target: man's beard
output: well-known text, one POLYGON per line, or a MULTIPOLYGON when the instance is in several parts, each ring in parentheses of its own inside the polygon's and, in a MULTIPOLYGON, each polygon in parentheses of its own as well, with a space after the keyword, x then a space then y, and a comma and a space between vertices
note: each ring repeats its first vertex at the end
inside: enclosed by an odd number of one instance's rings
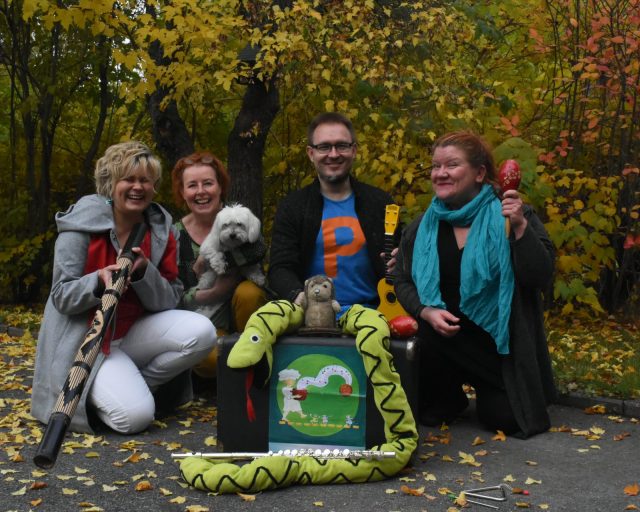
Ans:
POLYGON ((329 175, 323 174, 319 174, 319 178, 323 181, 330 184, 339 184, 343 183, 349 179, 350 172, 346 172, 341 174, 333 174, 329 175))

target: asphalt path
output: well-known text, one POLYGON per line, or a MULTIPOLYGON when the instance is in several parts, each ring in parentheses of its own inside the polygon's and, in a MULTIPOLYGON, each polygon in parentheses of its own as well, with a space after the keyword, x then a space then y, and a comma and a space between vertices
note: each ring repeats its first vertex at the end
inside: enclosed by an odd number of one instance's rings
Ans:
MULTIPOLYGON (((500 437, 479 427, 472 408, 447 428, 420 428, 419 448, 408 467, 394 478, 377 483, 323 486, 297 486, 245 496, 234 494, 216 496, 189 487, 180 476, 178 462, 171 458, 171 452, 216 451, 217 408, 214 390, 205 388, 195 401, 154 422, 145 433, 124 437, 106 429, 94 436, 68 433, 54 468, 44 471, 32 463, 44 427, 28 415, 35 343, 32 338, 0 334, 0 511, 83 511, 87 512, 174 511, 202 512, 211 511, 446 511, 461 510, 453 501, 463 490, 504 485, 506 501, 496 502, 474 499, 497 508, 468 503, 464 510, 490 511, 539 510, 578 512, 640 510, 640 427, 638 402, 602 401, 603 407, 590 399, 591 408, 551 405, 552 430, 527 440, 500 437)), ((501 490, 488 493, 499 497, 501 490)))
MULTIPOLYGON (((490 510, 609 511, 640 510, 640 496, 633 494, 634 486, 640 484, 640 424, 635 418, 589 413, 577 408, 555 405, 550 408, 553 426, 552 431, 526 440, 510 438, 494 439, 496 433, 481 430, 471 410, 445 430, 420 427, 420 446, 409 467, 395 478, 377 483, 323 486, 297 486, 243 497, 235 494, 216 496, 188 487, 180 477, 178 463, 169 457, 172 452, 215 451, 216 420, 215 397, 205 395, 175 414, 157 421, 144 433, 131 437, 104 431, 99 436, 69 435, 53 469, 44 472, 31 463, 42 428, 24 410, 28 401, 28 387, 2 390, 3 421, 0 425, 3 453, 0 463, 0 510, 7 511, 221 511, 440 511, 459 510, 451 498, 463 490, 506 484, 506 500, 502 502, 479 501, 494 505, 496 509, 470 503, 465 510, 490 510)), ((500 496, 499 490, 487 494, 500 496)))

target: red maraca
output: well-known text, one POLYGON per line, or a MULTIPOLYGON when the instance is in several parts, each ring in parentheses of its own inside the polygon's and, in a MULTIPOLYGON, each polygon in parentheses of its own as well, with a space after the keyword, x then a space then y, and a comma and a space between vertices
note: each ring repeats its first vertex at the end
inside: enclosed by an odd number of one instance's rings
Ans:
MULTIPOLYGON (((510 159, 505 161, 504 161, 500 167, 498 177, 501 188, 503 192, 510 190, 517 190, 520 184, 521 178, 521 172, 520 167, 516 160, 510 159)), ((505 224, 507 237, 510 235, 510 220, 508 217, 505 224)))

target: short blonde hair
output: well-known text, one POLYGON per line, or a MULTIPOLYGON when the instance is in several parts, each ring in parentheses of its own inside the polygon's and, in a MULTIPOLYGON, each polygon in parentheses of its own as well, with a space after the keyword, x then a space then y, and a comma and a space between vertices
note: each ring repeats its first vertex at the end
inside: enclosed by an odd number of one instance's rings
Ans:
POLYGON ((155 187, 161 179, 161 164, 159 160, 146 145, 137 141, 130 141, 109 146, 102 157, 97 161, 94 174, 96 185, 96 193, 111 198, 115 184, 135 171, 141 166, 147 171, 155 187))

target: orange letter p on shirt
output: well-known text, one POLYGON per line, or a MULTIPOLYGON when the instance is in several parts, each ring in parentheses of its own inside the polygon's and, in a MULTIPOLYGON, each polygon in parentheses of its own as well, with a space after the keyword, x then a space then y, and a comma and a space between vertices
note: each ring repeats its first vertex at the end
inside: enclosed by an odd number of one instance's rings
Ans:
POLYGON ((357 218, 353 217, 335 217, 322 221, 322 232, 324 248, 324 259, 325 272, 328 277, 337 278, 338 262, 338 256, 351 256, 355 254, 365 245, 366 241, 365 237, 357 218), (352 234, 352 240, 348 243, 339 244, 338 238, 336 234, 339 228, 346 228, 350 230, 352 234))

